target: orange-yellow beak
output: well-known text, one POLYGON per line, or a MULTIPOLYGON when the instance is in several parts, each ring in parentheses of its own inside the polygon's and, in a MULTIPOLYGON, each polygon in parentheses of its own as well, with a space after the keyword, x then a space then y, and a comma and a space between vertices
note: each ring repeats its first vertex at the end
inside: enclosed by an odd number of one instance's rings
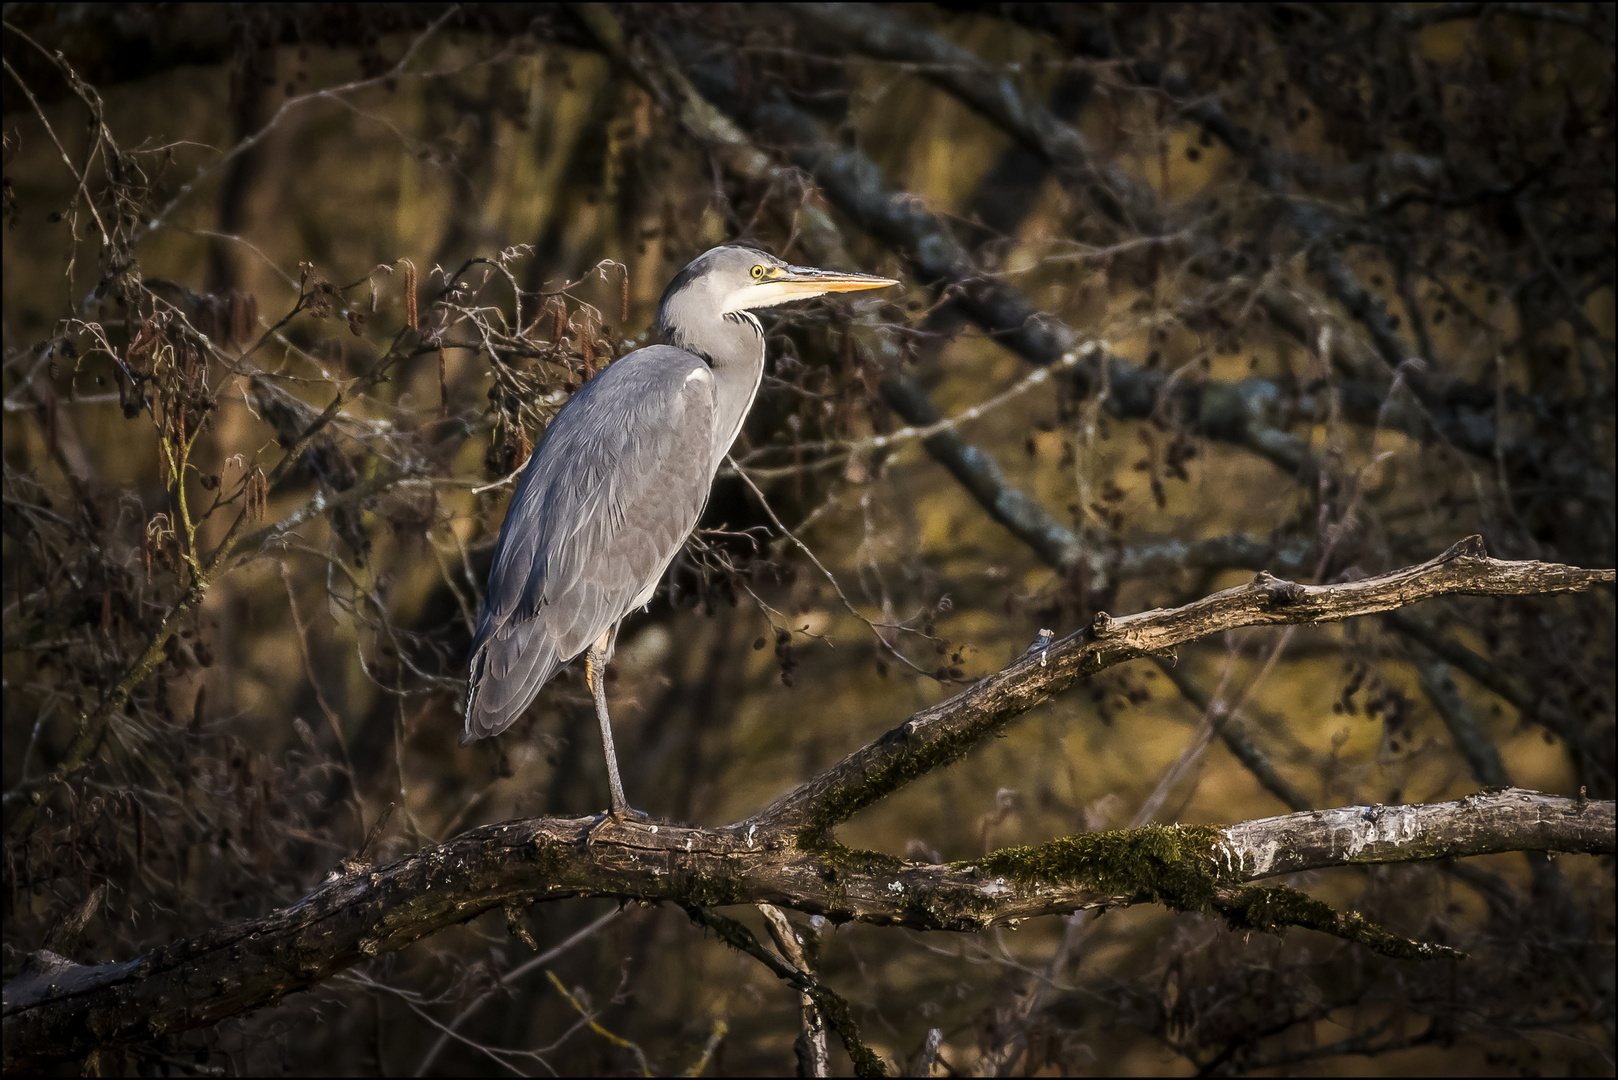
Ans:
POLYGON ((767 307, 786 302, 829 294, 875 289, 900 284, 897 280, 871 275, 832 271, 809 267, 791 266, 784 268, 773 268, 760 280, 745 287, 738 298, 738 307, 750 309, 767 307))

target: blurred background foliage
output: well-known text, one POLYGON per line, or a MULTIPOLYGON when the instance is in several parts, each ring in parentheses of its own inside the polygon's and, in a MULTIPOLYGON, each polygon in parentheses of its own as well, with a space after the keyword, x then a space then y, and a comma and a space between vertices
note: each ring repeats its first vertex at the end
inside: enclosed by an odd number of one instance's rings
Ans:
MULTIPOLYGON (((391 803, 380 859, 512 815, 592 813, 606 802, 605 774, 581 672, 564 673, 500 740, 458 748, 469 630, 515 470, 572 388, 641 342, 670 275, 710 245, 741 240, 790 259, 902 277, 902 291, 769 313, 771 368, 734 453, 771 510, 729 469, 650 611, 626 622, 609 684, 628 793, 637 806, 678 821, 727 823, 1024 650, 1043 628, 1063 636, 1109 613, 1181 604, 1266 570, 1302 581, 1339 581, 1423 560, 1477 531, 1495 556, 1613 565, 1613 17, 1610 5, 1251 6, 987 5, 972 11, 713 6, 18 5, 6 7, 4 302, 5 788, 24 793, 72 753, 80 718, 141 670, 79 768, 7 842, 4 964, 8 974, 101 884, 106 898, 68 953, 83 962, 124 958, 174 937, 291 902, 360 844, 391 803), (679 120, 678 71, 746 145, 679 120), (279 472, 282 455, 346 386, 342 411, 279 472), (204 576, 206 590, 168 636, 162 621, 204 576)), ((1612 861, 1518 856, 1307 875, 1316 896, 1473 954, 1464 965, 1393 962, 1308 932, 1258 939, 1147 907, 960 938, 795 919, 876 1048, 895 1066, 946 1072, 1613 1072, 1612 861)), ((929 861, 1147 820, 1229 822, 1311 807, 1449 799, 1493 783, 1614 796, 1611 593, 1574 598, 1449 601, 1343 625, 1248 630, 1107 673, 850 822, 844 842, 929 861)), ((178 1072, 439 1072, 790 1071, 796 995, 673 911, 582 901, 530 910, 527 924, 573 1002, 535 970, 496 986, 533 952, 492 915, 375 961, 274 1007, 101 1065, 178 1072)))

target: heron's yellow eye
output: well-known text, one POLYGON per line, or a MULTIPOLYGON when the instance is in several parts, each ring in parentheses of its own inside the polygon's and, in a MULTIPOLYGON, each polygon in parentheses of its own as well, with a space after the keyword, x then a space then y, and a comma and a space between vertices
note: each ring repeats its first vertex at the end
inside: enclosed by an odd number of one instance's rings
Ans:
POLYGON ((760 264, 756 264, 752 267, 751 274, 754 280, 759 280, 763 278, 765 271, 765 267, 760 264))

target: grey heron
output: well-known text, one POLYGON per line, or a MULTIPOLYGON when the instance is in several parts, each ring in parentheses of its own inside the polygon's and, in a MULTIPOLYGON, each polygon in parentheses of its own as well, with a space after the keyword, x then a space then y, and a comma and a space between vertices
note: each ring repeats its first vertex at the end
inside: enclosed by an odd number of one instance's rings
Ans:
POLYGON ((470 675, 463 744, 502 732, 516 720, 559 667, 582 653, 604 744, 614 820, 631 813, 619 777, 603 677, 623 618, 647 602, 705 508, 712 482, 758 392, 765 364, 765 332, 751 311, 826 294, 897 285, 893 279, 790 265, 762 251, 736 245, 710 249, 682 269, 661 296, 654 329, 665 343, 632 351, 586 382, 552 420, 522 473, 501 529, 470 655, 470 675))

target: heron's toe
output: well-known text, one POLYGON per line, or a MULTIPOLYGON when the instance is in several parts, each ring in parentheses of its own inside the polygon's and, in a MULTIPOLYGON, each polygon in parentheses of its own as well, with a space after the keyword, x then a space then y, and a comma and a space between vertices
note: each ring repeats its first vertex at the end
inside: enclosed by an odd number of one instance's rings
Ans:
POLYGON ((601 833, 610 827, 622 827, 628 824, 649 822, 652 818, 648 813, 626 806, 602 812, 584 833, 583 842, 586 847, 593 843, 601 833))

